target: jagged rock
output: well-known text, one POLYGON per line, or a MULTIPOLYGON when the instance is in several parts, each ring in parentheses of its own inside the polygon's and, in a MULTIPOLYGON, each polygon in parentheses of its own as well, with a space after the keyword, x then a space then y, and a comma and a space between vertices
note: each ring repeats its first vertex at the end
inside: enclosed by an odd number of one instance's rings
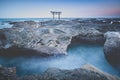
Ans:
POLYGON ((30 76, 25 75, 27 76, 18 77, 17 80, 43 80, 42 75, 28 75, 30 76))
POLYGON ((103 33, 100 32, 94 28, 85 28, 81 30, 81 33, 80 31, 78 35, 73 37, 72 41, 75 42, 79 42, 83 43, 83 42, 87 43, 91 43, 102 44, 104 43, 104 37, 103 33))
POLYGON ((64 70, 56 68, 49 68, 43 75, 43 80, 120 80, 119 78, 108 74, 101 71, 94 67, 95 66, 90 65, 86 65, 81 68, 79 68, 71 70, 64 70))
POLYGON ((22 22, 10 22, 10 24, 13 24, 13 27, 17 27, 19 28, 22 27, 20 28, 25 27, 40 27, 42 26, 38 23, 33 21, 26 21, 22 22))
MULTIPOLYGON (((41 26, 41 22, 28 21, 20 22, 11 22, 12 25, 13 23, 13 27, 8 29, 0 29, 0 53, 7 53, 9 52, 17 54, 17 53, 22 51, 22 53, 30 53, 33 55, 35 53, 39 55, 43 55, 45 56, 57 54, 66 54, 66 51, 69 44, 73 44, 76 42, 95 43, 100 44, 104 44, 105 40, 104 37, 104 29, 105 28, 100 26, 109 26, 104 22, 103 21, 105 20, 106 22, 106 19, 100 20, 94 19, 77 19, 75 20, 66 21, 64 20, 60 20, 51 21, 53 20, 48 21, 44 21, 41 26), (102 24, 101 22, 102 20, 102 24), (99 22, 99 26, 98 24, 99 22), (71 41, 72 39, 72 43, 71 41), (43 25, 45 26, 42 26, 43 25)), ((115 30, 119 27, 117 23, 117 28, 110 27, 111 30, 115 30)), ((105 31, 110 30, 107 28, 106 29, 105 31)), ((113 25, 109 24, 112 26, 116 26, 112 24, 113 25)), ((119 20, 118 18, 117 22, 119 20)))
POLYGON ((17 80, 16 69, 15 67, 11 68, 2 67, 0 64, 0 80, 17 80))
MULTIPOLYGON (((30 26, 30 23, 28 28, 23 26, 19 27, 15 27, 7 29, 4 29, 0 30, 0 34, 3 34, 1 35, 0 36, 0 51, 1 55, 7 55, 12 56, 13 53, 13 56, 24 55, 28 55, 26 56, 33 55, 46 56, 60 54, 66 54, 67 46, 70 44, 71 40, 71 36, 69 36, 66 34, 61 34, 62 32, 60 34, 56 34, 54 30, 46 28, 42 28, 34 27, 30 26)), ((14 26, 16 26, 17 23, 20 23, 18 22, 14 24, 16 25, 14 26)), ((27 22, 23 23, 23 25, 26 24, 26 23, 27 22)), ((21 21, 20 24, 22 24, 21 21)), ((27 23, 28 24, 28 21, 27 23)))
POLYGON ((105 35, 106 39, 104 46, 104 52, 107 59, 111 64, 116 66, 120 65, 120 33, 118 32, 108 32, 106 33, 105 33, 104 37, 105 35))
POLYGON ((95 67, 89 64, 85 65, 83 67, 74 69, 72 70, 67 70, 55 68, 50 68, 47 70, 42 74, 27 75, 23 76, 17 76, 16 73, 16 69, 14 68, 8 68, 0 66, 0 80, 120 80, 120 78, 116 76, 113 76, 104 72, 103 72, 95 67))

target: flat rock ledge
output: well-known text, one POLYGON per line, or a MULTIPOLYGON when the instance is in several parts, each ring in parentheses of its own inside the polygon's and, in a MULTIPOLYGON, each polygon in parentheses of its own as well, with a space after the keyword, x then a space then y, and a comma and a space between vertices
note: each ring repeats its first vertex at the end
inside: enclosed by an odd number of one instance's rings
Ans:
POLYGON ((18 77, 16 74, 16 69, 14 68, 9 68, 1 66, 0 67, 0 80, 120 80, 120 78, 116 76, 111 75, 101 71, 93 66, 89 64, 88 64, 86 65, 85 65, 81 68, 79 68, 71 70, 64 70, 56 68, 50 68, 47 70, 42 74, 38 75, 39 74, 34 75, 24 76, 18 77))

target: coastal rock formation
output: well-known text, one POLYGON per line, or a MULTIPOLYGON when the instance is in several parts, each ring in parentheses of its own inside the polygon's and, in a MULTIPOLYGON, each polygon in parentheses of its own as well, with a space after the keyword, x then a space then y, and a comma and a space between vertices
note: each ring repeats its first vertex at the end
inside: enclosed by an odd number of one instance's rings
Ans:
POLYGON ((38 22, 30 21, 23 21, 25 22, 20 21, 22 22, 11 22, 9 23, 13 25, 13 27, 20 27, 18 28, 22 27, 20 28, 25 27, 32 27, 30 28, 35 27, 41 27, 41 26, 38 22))
POLYGON ((0 80, 17 80, 16 69, 15 67, 11 68, 3 67, 1 64, 0 66, 0 80))
POLYGON ((42 74, 38 75, 39 74, 35 75, 23 76, 20 77, 16 76, 15 72, 16 70, 12 68, 6 68, 1 66, 0 69, 0 80, 120 80, 120 78, 115 76, 113 76, 104 72, 103 72, 91 65, 87 64, 88 65, 85 65, 81 68, 79 68, 71 70, 64 70, 56 68, 50 68, 47 70, 42 74))
MULTIPOLYGON (((14 26, 12 28, 0 29, 0 53, 5 53, 7 54, 0 54, 3 55, 3 56, 6 55, 13 56, 9 54, 6 53, 13 53, 12 54, 17 56, 22 54, 23 52, 23 55, 31 55, 46 56, 60 54, 67 54, 66 51, 69 44, 73 44, 77 42, 84 43, 100 44, 104 44, 105 40, 104 37, 104 33, 107 31, 115 31, 120 29, 119 24, 110 24, 111 20, 101 19, 75 19, 67 21, 63 20, 53 20, 41 22, 28 21, 14 22, 9 22, 14 26), (118 27, 113 27, 113 26, 117 26, 118 27), (111 27, 108 27, 109 25, 111 27), (105 27, 106 25, 107 27, 105 27), (35 53, 37 54, 34 54, 35 53)), ((118 21, 117 19, 116 22, 118 21)))
POLYGON ((109 74, 103 72, 93 66, 89 64, 85 65, 83 67, 71 70, 64 70, 56 68, 51 68, 46 71, 43 75, 44 75, 43 80, 120 80, 120 78, 113 76, 109 74))
MULTIPOLYGON (((84 20, 76 19, 77 20, 65 21, 64 20, 58 21, 53 21, 37 22, 31 21, 17 22, 13 22, 9 23, 14 25, 12 26, 14 27, 5 29, 0 29, 0 56, 7 56, 11 57, 16 56, 21 56, 25 55, 28 56, 32 55, 39 56, 46 56, 62 54, 66 54, 66 51, 69 44, 73 44, 76 42, 95 43, 100 44, 104 44, 104 51, 107 59, 110 63, 115 64, 119 64, 120 60, 118 57, 119 56, 120 44, 119 33, 117 32, 109 32, 105 34, 106 42, 105 41, 104 37, 104 33, 108 31, 116 31, 120 30, 119 22, 115 23, 116 22, 111 22, 111 20, 103 21, 105 20, 88 19, 84 20), (73 42, 70 41, 72 40, 73 42)), ((12 71, 12 69, 4 68, 0 67, 0 79, 3 80, 8 80, 6 79, 12 80, 36 80, 34 79, 43 80, 80 80, 78 79, 85 80, 120 80, 119 78, 110 75, 100 71, 94 67, 90 65, 86 65, 81 68, 70 70, 64 70, 55 68, 51 68, 49 69, 41 75, 33 75, 21 77, 17 77, 18 78, 16 79, 12 79, 16 77, 17 76, 10 71, 15 72, 15 71, 16 70, 12 71), (9 78, 11 74, 15 77, 9 78)))
MULTIPOLYGON (((24 27, 20 26, 19 28, 19 26, 17 27, 15 22, 15 26, 13 25, 14 27, 13 28, 5 29, 1 29, 0 32, 0 53, 4 53, 0 55, 6 55, 6 54, 10 56, 15 55, 15 56, 22 55, 22 54, 25 55, 28 53, 30 55, 35 55, 46 56, 60 54, 66 54, 66 50, 68 45, 69 45, 71 41, 71 37, 65 34, 60 34, 60 33, 58 34, 55 32, 59 32, 52 29, 45 28, 43 27, 44 28, 39 28, 35 26, 34 28, 34 26, 24 27), (11 54, 9 54, 10 52, 11 54)), ((26 23, 27 22, 23 23, 23 25, 26 24, 26 23)), ((21 21, 20 24, 22 24, 21 21)), ((64 32, 60 32, 62 33, 64 32)), ((28 21, 27 23, 28 24, 28 21)))
POLYGON ((106 33, 105 34, 106 40, 104 46, 104 52, 107 59, 111 64, 116 66, 120 65, 120 33, 118 32, 108 32, 106 33))
POLYGON ((78 35, 73 37, 72 41, 75 42, 88 43, 102 44, 104 43, 104 34, 100 32, 94 28, 88 28, 84 29, 81 29, 81 33, 80 31, 78 35))

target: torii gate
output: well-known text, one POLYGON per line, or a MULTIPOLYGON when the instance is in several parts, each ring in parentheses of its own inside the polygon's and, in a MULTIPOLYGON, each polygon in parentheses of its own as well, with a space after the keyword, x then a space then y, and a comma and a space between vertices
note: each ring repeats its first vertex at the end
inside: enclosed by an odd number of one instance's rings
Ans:
POLYGON ((55 15, 58 15, 58 19, 60 20, 60 16, 62 12, 53 11, 49 11, 52 13, 53 17, 53 19, 55 19, 55 15))

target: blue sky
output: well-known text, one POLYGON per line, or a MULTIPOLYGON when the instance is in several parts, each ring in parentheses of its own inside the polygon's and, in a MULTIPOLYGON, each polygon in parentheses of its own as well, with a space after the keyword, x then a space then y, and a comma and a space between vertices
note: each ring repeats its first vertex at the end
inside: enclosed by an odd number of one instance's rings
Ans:
POLYGON ((104 17, 120 16, 120 0, 0 0, 0 18, 32 18, 30 17, 41 18, 52 17, 52 15, 50 13, 51 10, 56 11, 62 11, 62 17, 102 17, 106 16, 104 17))

